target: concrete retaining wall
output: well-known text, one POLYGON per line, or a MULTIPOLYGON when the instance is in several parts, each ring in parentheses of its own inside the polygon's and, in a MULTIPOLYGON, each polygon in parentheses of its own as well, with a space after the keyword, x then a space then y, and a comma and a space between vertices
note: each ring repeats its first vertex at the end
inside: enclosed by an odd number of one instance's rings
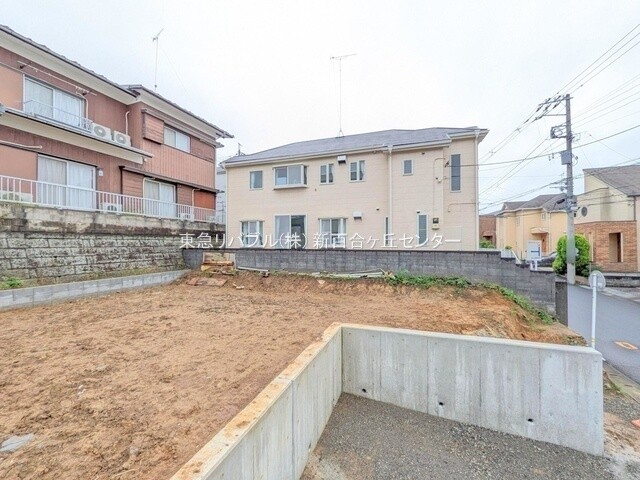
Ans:
POLYGON ((422 412, 507 433, 565 446, 596 455, 603 454, 603 420, 602 357, 598 352, 590 348, 394 329, 345 325, 343 329, 343 391, 422 412))
MULTIPOLYGON (((555 314, 555 274, 546 272, 533 272, 528 269, 516 266, 512 260, 502 260, 498 251, 459 252, 449 251, 345 250, 284 250, 262 249, 232 249, 236 254, 236 261, 239 266, 277 270, 309 272, 323 271, 330 272, 352 272, 373 269, 381 269, 394 272, 406 270, 413 274, 464 277, 473 281, 499 284, 526 296, 539 306, 555 314)), ((201 251, 193 249, 183 251, 184 260, 191 265, 199 265, 203 259, 201 251)))
POLYGON ((602 357, 597 351, 588 348, 363 326, 335 324, 325 331, 321 340, 311 345, 187 463, 173 476, 171 480, 247 480, 260 479, 286 480, 300 477, 342 391, 461 422, 573 448, 600 456, 604 451, 602 369, 602 357))
POLYGON ((342 390, 342 354, 341 327, 336 324, 325 331, 321 340, 311 345, 243 410, 173 476, 172 480, 216 480, 223 479, 244 480, 265 479, 280 480, 297 479, 301 476, 310 454, 316 445, 342 390))
POLYGON ((160 285, 170 283, 188 272, 188 270, 181 270, 139 275, 77 282, 7 290, 0 290, 0 310, 31 306, 82 297, 105 294, 119 291, 160 285))

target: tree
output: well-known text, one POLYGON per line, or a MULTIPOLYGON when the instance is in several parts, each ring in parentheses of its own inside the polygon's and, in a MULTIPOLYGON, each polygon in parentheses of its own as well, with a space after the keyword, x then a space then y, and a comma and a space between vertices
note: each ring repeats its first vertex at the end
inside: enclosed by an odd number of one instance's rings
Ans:
MULTIPOLYGON (((590 251, 590 246, 588 240, 582 235, 575 235, 576 255, 576 274, 585 277, 589 275, 590 251)), ((558 240, 556 251, 557 255, 552 265, 555 272, 559 274, 566 274, 567 269, 566 260, 566 242, 567 244, 566 234, 558 240)))

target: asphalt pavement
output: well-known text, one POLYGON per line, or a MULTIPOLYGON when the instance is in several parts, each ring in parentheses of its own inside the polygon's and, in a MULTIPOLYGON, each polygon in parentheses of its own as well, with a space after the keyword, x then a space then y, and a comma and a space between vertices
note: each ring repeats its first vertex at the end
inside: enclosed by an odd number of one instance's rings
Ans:
MULTIPOLYGON (((601 352, 606 361, 635 381, 640 383, 640 303, 632 292, 621 292, 616 289, 606 289, 598 294, 597 298, 596 321, 596 349, 601 352)), ((592 292, 590 288, 576 285, 568 288, 568 319, 569 327, 583 336, 589 343, 591 338, 592 298, 592 292)))

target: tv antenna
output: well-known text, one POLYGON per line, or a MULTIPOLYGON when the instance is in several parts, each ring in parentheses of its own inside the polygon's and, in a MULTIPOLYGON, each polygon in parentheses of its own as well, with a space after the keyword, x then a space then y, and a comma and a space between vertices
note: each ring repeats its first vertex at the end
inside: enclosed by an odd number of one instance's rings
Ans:
POLYGON ((158 92, 157 91, 157 83, 158 63, 158 59, 159 37, 162 32, 163 32, 164 28, 163 28, 153 37, 152 42, 155 42, 156 46, 155 64, 154 85, 154 91, 158 92))
POLYGON ((342 60, 349 57, 358 55, 354 53, 355 54, 350 54, 338 56, 331 56, 330 58, 332 61, 337 60, 339 64, 339 131, 337 135, 339 137, 343 137, 342 124, 342 60))

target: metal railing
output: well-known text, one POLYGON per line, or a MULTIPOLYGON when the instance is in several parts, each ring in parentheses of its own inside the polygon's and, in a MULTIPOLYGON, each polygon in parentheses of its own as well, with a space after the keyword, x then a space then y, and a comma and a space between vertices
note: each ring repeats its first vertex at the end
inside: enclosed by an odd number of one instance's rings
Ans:
POLYGON ((93 124, 92 120, 61 109, 48 104, 43 103, 33 100, 28 100, 23 103, 23 111, 30 115, 43 117, 50 120, 84 130, 91 131, 93 124))
POLYGON ((8 202, 32 204, 73 210, 96 211, 118 214, 126 214, 162 218, 223 224, 225 220, 224 211, 210 209, 140 197, 119 194, 78 187, 56 184, 0 175, 0 202, 8 202))

